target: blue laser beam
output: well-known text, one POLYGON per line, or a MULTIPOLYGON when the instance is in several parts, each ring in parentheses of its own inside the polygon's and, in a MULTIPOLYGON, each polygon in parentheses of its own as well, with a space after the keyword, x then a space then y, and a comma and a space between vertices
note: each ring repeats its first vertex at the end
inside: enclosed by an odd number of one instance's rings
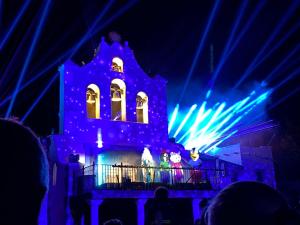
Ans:
POLYGON ((39 96, 30 107, 28 110, 21 119, 21 122, 24 122, 30 114, 34 108, 40 101, 43 97, 54 82, 57 77, 58 77, 59 74, 58 71, 48 83, 46 87, 43 90, 39 96))
MULTIPOLYGON (((239 10, 237 17, 235 21, 232 29, 228 39, 226 45, 224 49, 219 63, 218 64, 216 69, 210 81, 209 88, 210 90, 213 89, 215 82, 220 72, 228 57, 228 53, 227 55, 230 46, 232 42, 238 27, 240 23, 242 17, 247 6, 248 1, 243 1, 239 10)), ((207 99, 209 96, 208 94, 208 96, 207 99)))
POLYGON ((179 104, 177 104, 172 114, 171 119, 169 123, 168 129, 168 133, 170 133, 170 131, 171 131, 177 116, 179 109, 179 104))
MULTIPOLYGON (((189 138, 189 140, 193 138, 195 135, 199 135, 194 133, 197 131, 195 130, 196 131, 190 130, 187 132, 178 140, 181 140, 177 142, 181 143, 188 134, 191 134, 189 138)), ((209 117, 212 111, 212 109, 208 109, 204 114, 200 121, 198 122, 197 127, 198 127, 200 123, 201 125, 201 121, 202 122, 208 117, 209 117)), ((184 145, 186 145, 188 140, 184 142, 184 145)))
POLYGON ((182 136, 181 137, 178 141, 180 143, 186 136, 190 134, 190 136, 193 136, 196 129, 201 121, 205 119, 205 118, 211 111, 211 109, 205 112, 205 114, 203 114, 205 110, 205 107, 207 102, 205 101, 204 101, 201 106, 199 110, 198 111, 196 119, 194 123, 190 129, 182 136))
POLYGON ((258 53, 248 67, 245 72, 238 81, 235 85, 233 89, 234 89, 238 88, 243 81, 249 76, 254 69, 257 62, 262 56, 265 52, 266 48, 267 49, 274 39, 286 22, 291 16, 297 7, 298 3, 297 1, 294 1, 288 9, 284 16, 282 18, 279 22, 276 27, 273 31, 258 53))
POLYGON ((32 28, 34 26, 35 22, 32 22, 30 26, 28 27, 26 32, 22 39, 21 43, 19 43, 17 48, 12 58, 9 63, 6 67, 5 70, 2 75, 0 79, 0 86, 3 85, 3 82, 7 76, 8 72, 13 73, 11 70, 11 68, 14 64, 16 58, 19 54, 23 47, 26 42, 27 39, 30 34, 31 34, 32 28))
POLYGON ((37 27, 30 47, 24 64, 21 71, 17 84, 13 93, 13 95, 10 103, 5 116, 7 119, 10 115, 16 99, 19 89, 24 77, 28 67, 31 60, 32 55, 37 41, 41 31, 43 25, 45 20, 48 13, 49 5, 50 7, 51 0, 47 0, 43 10, 42 15, 37 27))
MULTIPOLYGON (((274 108, 276 107, 285 101, 289 98, 294 95, 300 91, 300 87, 299 87, 295 89, 291 92, 278 100, 270 106, 268 108, 269 110, 274 108)), ((258 119, 263 116, 265 115, 262 113, 260 113, 257 115, 248 122, 247 124, 250 124, 258 119)))
POLYGON ((271 77, 277 72, 278 72, 285 63, 288 62, 291 57, 300 49, 300 45, 299 45, 291 51, 285 58, 285 59, 280 62, 270 73, 265 79, 266 82, 270 82, 271 77))
POLYGON ((218 142, 216 144, 205 150, 204 149, 204 153, 207 153, 215 148, 220 144, 232 136, 237 133, 237 130, 234 131, 218 142))
MULTIPOLYGON (((75 45, 60 56, 56 59, 50 63, 48 64, 49 65, 37 74, 35 75, 27 82, 22 86, 20 87, 20 91, 24 89, 30 85, 41 77, 50 69, 58 63, 59 63, 64 59, 71 54, 73 54, 74 50, 77 45, 78 44, 75 45)), ((122 15, 127 10, 134 5, 137 1, 133 1, 128 3, 123 7, 116 13, 111 17, 104 22, 102 23, 104 24, 97 28, 95 30, 91 35, 93 35, 100 31, 102 29, 109 24, 115 19, 119 17, 118 16, 122 15)), ((11 98, 12 100, 13 95, 7 97, 0 103, 0 107, 3 107, 11 98)), ((85 42, 80 42, 83 43, 85 42)))
POLYGON ((266 1, 260 1, 256 7, 254 11, 251 16, 247 22, 243 27, 243 28, 237 37, 235 41, 230 49, 227 54, 227 57, 232 53, 239 43, 241 39, 242 39, 249 29, 252 24, 255 20, 258 14, 259 14, 263 7, 266 3, 266 1))
MULTIPOLYGON (((249 95, 226 108, 226 102, 221 103, 217 103, 211 108, 207 107, 207 100, 203 101, 196 115, 192 116, 191 108, 185 116, 184 119, 180 124, 175 133, 174 137, 179 137, 177 142, 183 144, 187 150, 188 149, 195 147, 198 151, 203 152, 219 141, 225 138, 234 130, 240 130, 239 125, 248 114, 253 111, 256 107, 267 99, 272 92, 270 90, 262 92, 262 90, 253 90, 249 95), (183 129, 185 131, 183 135, 179 136, 179 135, 183 129), (194 124, 191 127, 190 124, 194 124)), ((172 125, 174 128, 175 120, 173 118, 172 125)), ((169 131, 170 137, 171 135, 169 131)))
POLYGON ((5 31, 5 36, 3 38, 0 42, 0 50, 2 49, 10 37, 16 27, 18 23, 22 17, 24 13, 28 7, 31 1, 29 0, 27 0, 22 6, 20 10, 10 26, 10 27, 6 33, 5 31))
POLYGON ((77 41, 77 43, 73 49, 72 52, 71 56, 68 58, 71 58, 78 50, 86 40, 92 36, 92 33, 96 27, 99 22, 110 8, 114 2, 116 0, 111 0, 105 5, 104 9, 101 12, 97 17, 86 33, 78 43, 77 41))
POLYGON ((196 109, 197 105, 198 104, 194 104, 189 110, 187 114, 177 129, 174 134, 173 137, 176 138, 179 133, 182 129, 185 124, 195 109, 196 109))
POLYGON ((203 133, 205 133, 213 123, 217 120, 218 116, 225 107, 226 105, 226 103, 222 103, 218 108, 215 113, 214 113, 212 117, 206 125, 207 126, 205 126, 199 131, 200 133, 200 138, 202 137, 203 133))
MULTIPOLYGON (((24 85, 20 86, 19 90, 17 91, 19 92, 23 90, 29 86, 37 80, 46 74, 47 71, 49 70, 60 61, 67 55, 68 55, 70 51, 69 51, 63 55, 59 58, 54 61, 41 71, 25 83, 24 85)), ((6 104, 11 98, 12 100, 13 95, 11 95, 7 97, 0 103, 0 108, 6 104)))
POLYGON ((126 12, 138 2, 138 0, 134 0, 129 2, 116 12, 115 14, 105 21, 100 25, 97 27, 96 28, 94 32, 93 31, 91 35, 95 35, 96 33, 100 31, 107 26, 116 19, 122 15, 126 12))
POLYGON ((211 25, 213 22, 215 15, 216 14, 219 7, 220 2, 221 2, 220 0, 216 0, 210 15, 208 21, 201 39, 199 43, 195 54, 193 60, 192 64, 187 75, 186 81, 185 82, 179 99, 179 103, 181 102, 185 93, 187 87, 193 74, 194 70, 196 66, 205 42, 210 29, 211 25))
POLYGON ((280 82, 276 85, 273 87, 273 91, 274 91, 278 89, 285 84, 290 80, 296 77, 300 74, 300 67, 298 67, 298 68, 293 71, 293 72, 280 82))
MULTIPOLYGON (((185 133, 178 141, 178 143, 180 143, 184 140, 186 136, 190 134, 189 140, 190 139, 192 139, 195 135, 196 129, 199 125, 203 121, 209 116, 212 111, 212 109, 208 109, 203 115, 200 120, 196 123, 195 130, 193 129, 195 128, 192 128, 185 133)), ((186 145, 186 142, 185 143, 186 145)))
POLYGON ((263 58, 258 62, 256 63, 255 67, 259 67, 257 66, 259 65, 263 62, 270 56, 271 56, 274 51, 275 51, 286 42, 289 37, 299 29, 300 25, 300 23, 299 23, 295 25, 291 30, 287 32, 283 38, 275 45, 273 47, 269 52, 265 54, 263 58))

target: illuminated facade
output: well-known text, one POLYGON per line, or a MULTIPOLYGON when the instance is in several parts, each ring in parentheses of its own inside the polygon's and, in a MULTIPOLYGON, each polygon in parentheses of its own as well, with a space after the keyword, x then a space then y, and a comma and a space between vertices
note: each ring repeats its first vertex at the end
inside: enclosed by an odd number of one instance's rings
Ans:
POLYGON ((98 53, 91 62, 83 66, 79 66, 70 61, 66 62, 60 69, 62 86, 61 87, 60 118, 61 134, 54 136, 55 141, 58 147, 60 162, 67 162, 69 154, 79 154, 82 162, 90 163, 97 160, 95 157, 103 150, 114 149, 114 150, 123 149, 135 150, 141 154, 145 146, 150 146, 151 152, 158 152, 168 143, 168 131, 166 91, 166 80, 159 76, 150 77, 144 73, 137 63, 131 50, 126 43, 123 47, 118 41, 109 46, 103 39, 100 45, 98 53))
POLYGON ((107 199, 131 199, 137 208, 137 220, 131 224, 143 225, 145 204, 149 198, 153 198, 153 189, 160 185, 171 185, 170 197, 180 199, 191 199, 192 209, 190 220, 199 218, 200 214, 199 202, 204 198, 211 198, 223 187, 233 181, 246 179, 255 180, 257 176, 255 172, 271 174, 271 177, 261 178, 263 182, 275 185, 272 166, 270 162, 272 157, 268 155, 270 149, 265 149, 266 154, 261 159, 268 158, 268 164, 263 161, 259 163, 248 154, 246 159, 243 148, 238 150, 230 148, 226 150, 228 154, 234 152, 233 156, 240 159, 234 161, 222 158, 222 155, 210 155, 200 154, 201 169, 197 168, 199 156, 195 158, 191 164, 187 163, 190 159, 190 152, 185 150, 183 146, 168 140, 168 120, 167 113, 166 80, 159 76, 150 77, 138 66, 132 51, 125 42, 124 46, 117 42, 110 45, 102 39, 97 53, 92 61, 82 66, 77 65, 70 60, 60 67, 60 132, 51 136, 51 143, 48 148, 48 153, 50 168, 50 188, 46 201, 48 212, 48 224, 73 224, 71 217, 70 199, 87 194, 90 214, 89 218, 92 225, 101 224, 105 221, 99 214, 102 203, 107 199))

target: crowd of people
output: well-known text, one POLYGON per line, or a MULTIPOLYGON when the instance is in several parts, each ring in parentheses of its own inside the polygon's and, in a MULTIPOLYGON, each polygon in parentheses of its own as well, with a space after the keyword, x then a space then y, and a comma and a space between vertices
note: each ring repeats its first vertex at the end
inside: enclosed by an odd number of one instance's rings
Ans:
MULTIPOLYGON (((17 122, 12 120, 0 119, 0 146, 2 159, 1 168, 1 177, 2 175, 0 197, 1 202, 0 217, 0 224, 11 225, 31 225, 38 224, 38 218, 42 200, 48 188, 48 165, 46 156, 36 135, 28 128, 17 122)), ((215 198, 210 201, 202 201, 200 207, 202 211, 201 218, 195 221, 195 224, 208 225, 299 225, 300 221, 298 212, 290 207, 286 200, 279 192, 268 186, 263 183, 248 181, 234 183, 219 192, 215 198)), ((148 206, 145 212, 145 225, 163 225, 171 224, 175 225, 179 224, 174 213, 173 206, 168 197, 168 190, 164 187, 159 187, 155 192, 154 198, 148 206)), ((122 225, 121 221, 117 219, 113 219, 104 223, 104 225, 122 225)))

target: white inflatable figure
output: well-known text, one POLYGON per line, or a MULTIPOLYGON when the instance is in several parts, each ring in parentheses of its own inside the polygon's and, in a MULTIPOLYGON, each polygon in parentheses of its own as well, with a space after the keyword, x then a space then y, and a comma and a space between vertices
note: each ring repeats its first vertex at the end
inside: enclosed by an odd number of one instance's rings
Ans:
POLYGON ((174 173, 174 177, 176 182, 178 183, 182 181, 183 177, 183 170, 181 169, 182 167, 181 161, 181 157, 180 152, 176 153, 175 152, 171 152, 170 155, 170 159, 172 168, 175 168, 174 173))
POLYGON ((151 174, 153 173, 153 169, 146 167, 153 167, 154 165, 153 157, 152 156, 149 149, 146 147, 144 147, 144 150, 142 154, 141 161, 141 166, 145 167, 147 168, 143 168, 143 172, 144 182, 149 183, 151 180, 151 174))

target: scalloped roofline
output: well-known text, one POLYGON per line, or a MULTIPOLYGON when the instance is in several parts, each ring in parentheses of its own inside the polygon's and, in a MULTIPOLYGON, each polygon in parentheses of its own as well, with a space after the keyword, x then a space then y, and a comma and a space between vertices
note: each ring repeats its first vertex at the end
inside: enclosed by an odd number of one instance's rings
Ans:
POLYGON ((116 41, 111 44, 105 41, 105 37, 103 36, 102 36, 96 52, 92 60, 88 63, 83 65, 79 65, 74 62, 70 59, 69 59, 63 64, 70 64, 76 67, 84 67, 94 62, 95 58, 96 60, 99 55, 102 47, 103 48, 120 48, 130 54, 133 58, 140 70, 142 70, 144 74, 148 76, 151 79, 156 79, 162 82, 168 83, 166 82, 168 82, 166 78, 165 78, 159 74, 156 74, 152 77, 147 74, 139 64, 137 61, 133 51, 129 46, 128 41, 124 41, 124 43, 123 45, 119 42, 116 41))

